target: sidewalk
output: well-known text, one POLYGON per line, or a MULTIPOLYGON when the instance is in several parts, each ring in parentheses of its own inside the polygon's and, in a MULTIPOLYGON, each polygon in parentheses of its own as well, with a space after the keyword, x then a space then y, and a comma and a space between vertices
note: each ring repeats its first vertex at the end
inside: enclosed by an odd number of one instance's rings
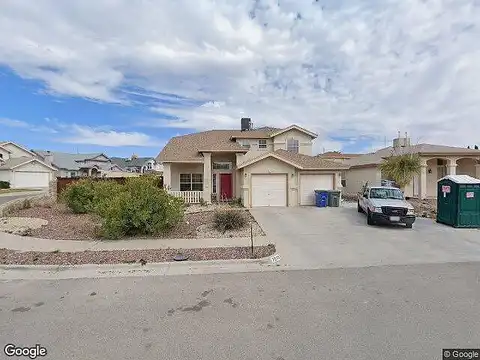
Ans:
MULTIPOLYGON (((201 248, 224 247, 250 246, 250 238, 219 238, 197 239, 144 239, 124 240, 102 241, 83 241, 42 239, 38 238, 21 236, 0 232, 0 248, 22 251, 52 251, 56 250, 64 252, 76 252, 88 250, 121 250, 164 249, 169 248, 173 249, 186 248, 201 248)), ((254 237, 254 246, 268 245, 271 241, 265 236, 254 237)))

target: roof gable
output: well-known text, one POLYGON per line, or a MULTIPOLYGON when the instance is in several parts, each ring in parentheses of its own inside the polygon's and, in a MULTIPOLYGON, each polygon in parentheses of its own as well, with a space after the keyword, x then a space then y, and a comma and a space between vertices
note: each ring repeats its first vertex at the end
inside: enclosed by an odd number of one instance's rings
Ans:
POLYGON ((349 168, 349 166, 317 157, 295 153, 280 149, 273 152, 262 153, 260 154, 253 154, 244 161, 237 165, 238 170, 239 169, 243 168, 265 159, 271 157, 286 163, 300 170, 344 170, 349 168))
POLYGON ((15 143, 11 141, 7 141, 0 144, 1 147, 11 153, 13 152, 8 149, 8 146, 12 146, 27 153, 32 156, 36 156, 37 155, 33 152, 27 149, 22 146, 15 143))
POLYGON ((296 130, 306 134, 313 138, 317 138, 318 136, 318 134, 312 132, 306 129, 295 124, 293 124, 293 125, 275 132, 270 135, 270 137, 274 137, 289 131, 292 130, 296 130))
POLYGON ((27 157, 19 157, 17 158, 12 158, 5 161, 4 163, 0 164, 0 170, 13 170, 20 167, 33 162, 36 162, 54 171, 58 170, 55 167, 47 164, 37 158, 27 157))

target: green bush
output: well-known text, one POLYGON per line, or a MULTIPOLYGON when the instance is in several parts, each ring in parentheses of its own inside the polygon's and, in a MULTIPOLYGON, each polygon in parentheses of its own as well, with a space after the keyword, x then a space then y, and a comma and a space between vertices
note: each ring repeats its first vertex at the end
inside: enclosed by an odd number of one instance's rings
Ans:
POLYGON ((92 204, 94 197, 94 182, 90 179, 83 179, 70 184, 66 188, 61 195, 61 198, 70 209, 75 213, 86 213, 92 210, 92 204))
POLYGON ((7 181, 0 181, 0 189, 9 189, 10 187, 10 183, 7 181))
POLYGON ((170 195, 163 189, 158 187, 156 180, 152 177, 141 177, 131 178, 127 179, 122 191, 117 192, 111 197, 104 198, 96 204, 95 211, 102 219, 102 224, 101 233, 105 238, 114 239, 129 235, 154 235, 164 232, 178 224, 182 220, 184 213, 183 200, 174 197, 170 195))
POLYGON ((214 214, 214 225, 217 230, 225 232, 226 230, 230 230, 239 229, 245 226, 247 222, 247 219, 243 210, 216 210, 214 214))
POLYGON ((111 199, 116 195, 125 190, 125 187, 121 184, 113 180, 102 180, 93 182, 93 194, 90 205, 88 205, 88 212, 96 213, 98 212, 96 208, 105 201, 109 201, 111 199))

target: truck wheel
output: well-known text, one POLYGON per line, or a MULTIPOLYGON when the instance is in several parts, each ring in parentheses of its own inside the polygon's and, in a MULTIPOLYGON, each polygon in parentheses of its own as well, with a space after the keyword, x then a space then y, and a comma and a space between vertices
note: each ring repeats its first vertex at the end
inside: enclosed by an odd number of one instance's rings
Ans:
POLYGON ((363 213, 363 210, 360 205, 358 201, 357 204, 357 210, 359 213, 363 213))
POLYGON ((374 225, 374 222, 371 215, 370 211, 368 209, 367 216, 367 224, 370 225, 374 225))
POLYGON ((406 224, 406 228, 412 229, 413 228, 413 224, 406 224))

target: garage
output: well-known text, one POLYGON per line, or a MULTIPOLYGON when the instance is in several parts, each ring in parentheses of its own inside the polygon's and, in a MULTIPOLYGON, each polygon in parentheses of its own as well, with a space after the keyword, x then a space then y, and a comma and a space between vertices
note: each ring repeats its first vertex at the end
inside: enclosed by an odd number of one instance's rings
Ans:
POLYGON ((50 172, 39 172, 19 171, 14 172, 14 184, 16 188, 45 188, 49 186, 50 172))
POLYGON ((252 179, 252 207, 260 207, 273 206, 282 207, 287 206, 287 174, 252 174, 251 181, 252 179))
POLYGON ((315 205, 315 199, 314 190, 334 190, 334 174, 300 174, 300 205, 306 206, 315 205))

